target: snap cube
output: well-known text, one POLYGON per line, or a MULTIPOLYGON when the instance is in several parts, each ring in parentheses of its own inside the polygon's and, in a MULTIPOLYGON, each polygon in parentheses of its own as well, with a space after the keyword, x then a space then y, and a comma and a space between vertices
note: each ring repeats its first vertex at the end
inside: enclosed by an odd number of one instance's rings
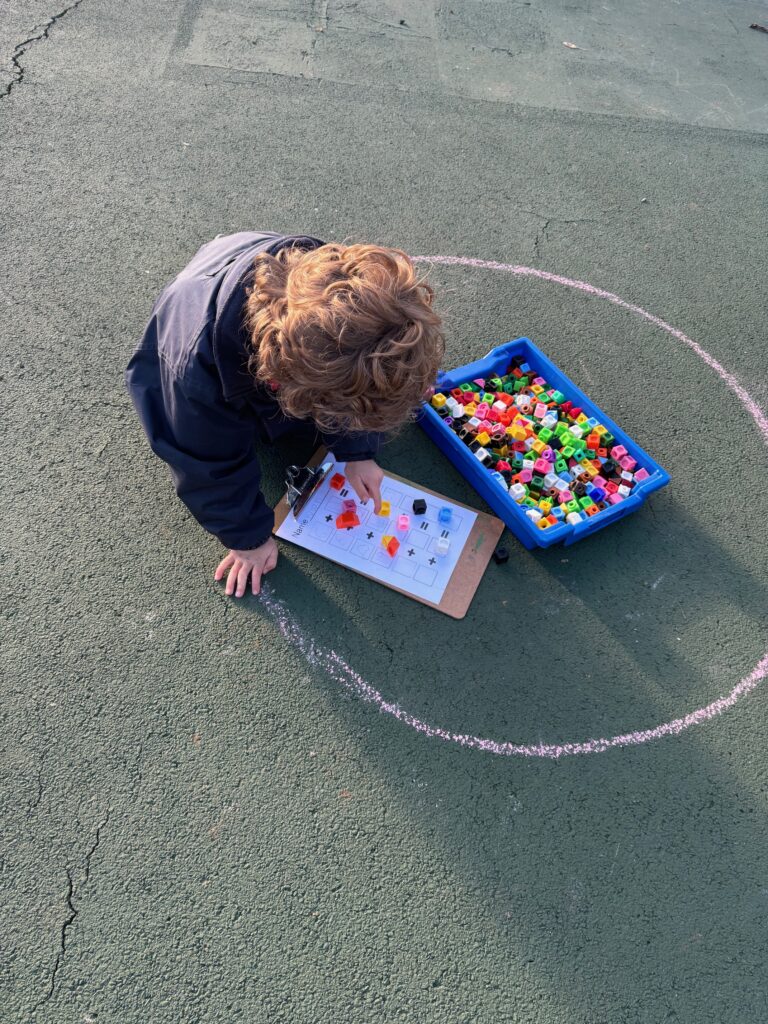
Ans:
POLYGON ((427 502, 423 499, 415 499, 413 502, 413 510, 414 514, 419 515, 424 515, 427 509, 427 502))
POLYGON ((382 517, 386 517, 390 516, 391 512, 391 506, 389 500, 383 500, 381 503, 380 509, 377 514, 382 517))
POLYGON ((448 538, 441 538, 436 541, 435 548, 436 553, 443 558, 448 553, 450 546, 450 542, 448 538))
POLYGON ((329 481, 329 488, 339 491, 343 488, 345 482, 345 478, 342 474, 336 473, 331 478, 329 481))
POLYGON ((336 519, 336 529, 349 529, 360 525, 360 520, 354 511, 344 511, 336 519))
POLYGON ((344 512, 356 512, 356 503, 354 499, 343 499, 342 504, 342 508, 344 512))
POLYGON ((451 508, 447 507, 441 507, 438 514, 438 522, 443 525, 449 525, 452 519, 452 512, 451 508))
POLYGON ((493 552, 493 558, 496 564, 502 564, 507 562, 509 558, 509 552, 507 548, 499 545, 493 552))
POLYGON ((406 514, 402 514, 398 516, 397 523, 397 529, 400 531, 408 531, 410 524, 410 517, 406 514))

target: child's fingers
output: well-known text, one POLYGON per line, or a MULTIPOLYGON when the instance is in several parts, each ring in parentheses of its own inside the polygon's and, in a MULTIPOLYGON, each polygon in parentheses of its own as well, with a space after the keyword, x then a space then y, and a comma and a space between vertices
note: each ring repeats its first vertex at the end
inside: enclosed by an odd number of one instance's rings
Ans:
POLYGON ((273 553, 267 560, 263 568, 263 573, 269 572, 276 568, 278 557, 277 553, 273 553))
POLYGON ((362 481, 358 483, 353 483, 353 488, 357 496, 361 503, 365 503, 369 495, 368 494, 365 484, 362 481))
POLYGON ((255 566, 253 566, 251 572, 251 587, 253 595, 258 595, 260 592, 261 575, 262 575, 261 571, 255 566))
POLYGON ((214 578, 217 582, 222 579, 226 571, 235 560, 235 556, 230 552, 219 564, 215 572, 214 578))
POLYGON ((374 483, 368 483, 367 488, 368 492, 374 503, 374 514, 378 514, 380 510, 382 501, 381 497, 380 488, 374 483))
POLYGON ((252 566, 250 563, 241 563, 237 576, 237 584, 235 596, 238 597, 242 597, 245 592, 247 585, 249 573, 251 572, 252 566))
POLYGON ((234 563, 230 569, 226 584, 225 593, 230 596, 234 593, 237 582, 238 572, 241 564, 238 560, 234 560, 234 563))

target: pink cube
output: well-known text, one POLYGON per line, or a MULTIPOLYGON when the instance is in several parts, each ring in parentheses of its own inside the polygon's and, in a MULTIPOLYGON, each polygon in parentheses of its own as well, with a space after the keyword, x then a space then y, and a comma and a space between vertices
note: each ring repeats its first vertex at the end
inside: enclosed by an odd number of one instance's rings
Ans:
POLYGON ((356 504, 355 500, 351 499, 342 499, 342 507, 344 512, 356 512, 356 504))
POLYGON ((630 456, 626 456, 620 460, 620 465, 624 470, 629 471, 633 470, 637 464, 635 459, 630 456))
POLYGON ((410 520, 408 514, 402 514, 398 516, 397 523, 397 529, 400 531, 408 531, 410 524, 410 520))
POLYGON ((646 469, 640 467, 635 473, 635 481, 638 482, 648 479, 650 475, 646 469))
POLYGON ((542 457, 536 460, 534 464, 534 469, 537 473, 541 474, 545 474, 549 472, 550 466, 549 462, 542 457))
POLYGON ((604 488, 607 482, 608 481, 599 474, 593 478, 592 482, 594 486, 600 487, 604 488))
POLYGON ((626 448, 621 445, 616 445, 610 450, 611 457, 615 460, 619 460, 623 458, 628 454, 626 448))
POLYGON ((520 471, 519 476, 520 482, 525 483, 530 483, 533 475, 530 469, 524 469, 520 471))
POLYGON ((538 402, 534 409, 534 417, 538 419, 542 419, 546 415, 548 411, 546 404, 538 402))
POLYGON ((564 503, 572 500, 573 496, 571 492, 567 490, 562 492, 561 493, 560 500, 564 503))
POLYGON ((487 417, 489 411, 489 407, 486 403, 482 403, 476 407, 476 414, 479 418, 484 419, 487 417))
POLYGON ((614 493, 607 496, 607 501, 612 505, 617 504, 624 500, 624 497, 618 493, 614 493))

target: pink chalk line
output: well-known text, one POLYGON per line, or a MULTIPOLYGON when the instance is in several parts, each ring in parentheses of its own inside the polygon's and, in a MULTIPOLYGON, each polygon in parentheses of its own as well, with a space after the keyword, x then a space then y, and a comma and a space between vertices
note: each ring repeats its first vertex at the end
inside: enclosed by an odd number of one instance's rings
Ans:
POLYGON ((627 302, 614 293, 601 289, 586 282, 525 266, 512 265, 471 258, 444 256, 415 256, 413 261, 449 266, 462 266, 503 271, 514 275, 532 277, 569 287, 606 300, 630 312, 634 313, 668 333, 695 352, 707 365, 711 367, 729 388, 734 392, 755 421, 763 436, 764 441, 768 444, 768 419, 760 407, 744 388, 740 385, 735 376, 725 369, 718 361, 687 335, 641 307, 627 302))
POLYGON ((304 633, 283 602, 277 599, 268 583, 262 586, 261 603, 274 620, 281 634, 305 659, 310 665, 324 671, 329 677, 362 700, 375 706, 382 712, 411 727, 422 735, 497 755, 534 757, 556 760, 572 755, 600 753, 613 748, 639 745, 670 735, 678 735, 689 728, 720 715, 757 686, 768 673, 768 652, 752 671, 736 685, 728 695, 673 721, 654 727, 613 736, 559 744, 516 744, 455 732, 431 725, 406 711, 397 704, 387 700, 334 650, 322 647, 304 633))
MULTIPOLYGON (((297 649, 309 664, 320 669, 350 692, 423 735, 496 755, 533 757, 556 760, 569 756, 600 753, 615 748, 636 746, 667 736, 678 735, 690 728, 719 716, 756 687, 768 674, 768 651, 764 654, 756 666, 726 695, 686 715, 657 726, 601 738, 557 744, 515 744, 455 732, 431 725, 408 712, 395 703, 388 701, 335 651, 321 646, 304 633, 283 602, 276 598, 270 586, 264 583, 260 599, 262 605, 274 620, 282 636, 297 649)), ((489 269, 535 278, 573 288, 608 301, 639 316, 675 337, 702 358, 737 396, 757 424, 764 440, 768 445, 768 419, 753 398, 722 365, 685 334, 642 308, 625 301, 615 294, 584 282, 532 268, 470 258, 445 256, 418 256, 414 261, 489 269)))

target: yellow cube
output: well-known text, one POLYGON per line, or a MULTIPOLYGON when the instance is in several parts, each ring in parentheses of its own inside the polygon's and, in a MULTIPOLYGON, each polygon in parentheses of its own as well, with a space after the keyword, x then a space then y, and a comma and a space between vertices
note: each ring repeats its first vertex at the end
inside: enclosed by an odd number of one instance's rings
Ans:
POLYGON ((531 385, 530 388, 531 392, 535 395, 541 394, 545 389, 540 385, 531 385))
POLYGON ((466 415, 469 417, 473 417, 475 415, 477 408, 477 404, 473 402, 469 403, 464 407, 466 415))
POLYGON ((380 509, 378 515, 383 517, 387 517, 391 515, 391 506, 389 501, 383 500, 381 503, 380 509))
POLYGON ((442 408, 446 403, 446 397, 443 393, 437 392, 432 397, 431 401, 431 405, 436 409, 442 408))
POLYGON ((593 432, 599 436, 601 436, 608 432, 606 427, 602 424, 598 424, 597 426, 593 428, 593 432))
POLYGON ((478 443, 484 446, 487 446, 490 440, 490 436, 486 431, 482 431, 477 435, 476 439, 478 443))
POLYGON ((541 508, 545 515, 549 515, 552 509, 552 502, 545 499, 539 500, 539 507, 541 508))
POLYGON ((582 412, 576 419, 576 424, 582 425, 587 422, 588 417, 582 412))

